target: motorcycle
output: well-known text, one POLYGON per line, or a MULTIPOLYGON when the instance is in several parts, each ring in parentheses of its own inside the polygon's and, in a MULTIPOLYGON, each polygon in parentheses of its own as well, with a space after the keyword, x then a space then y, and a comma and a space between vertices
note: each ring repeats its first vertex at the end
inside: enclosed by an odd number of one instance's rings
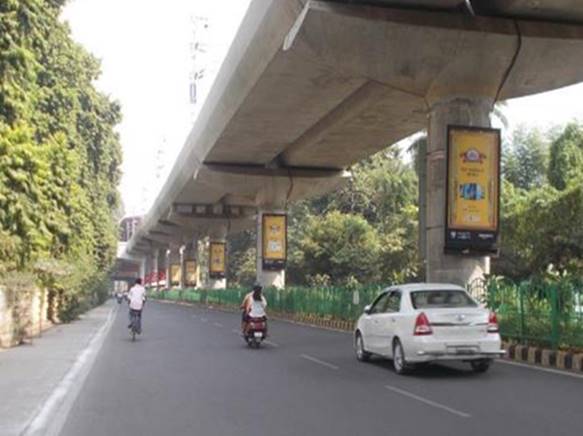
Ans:
POLYGON ((251 318, 247 321, 247 325, 245 330, 244 339, 249 347, 254 348, 259 348, 262 341, 266 339, 267 335, 267 320, 264 316, 260 318, 251 318))

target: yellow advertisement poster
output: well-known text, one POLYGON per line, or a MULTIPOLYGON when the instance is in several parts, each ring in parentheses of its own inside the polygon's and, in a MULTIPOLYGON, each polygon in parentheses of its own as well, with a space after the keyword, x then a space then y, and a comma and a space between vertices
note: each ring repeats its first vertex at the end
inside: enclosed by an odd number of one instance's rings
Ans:
POLYGON ((179 264, 172 264, 170 268, 171 281, 171 285, 173 286, 177 286, 180 284, 181 274, 181 269, 179 264))
POLYGON ((197 264, 195 260, 185 260, 185 285, 189 287, 193 287, 197 285, 198 277, 197 264))
POLYGON ((286 231, 287 218, 286 215, 263 215, 263 221, 262 232, 263 236, 262 240, 263 246, 263 256, 264 260, 281 261, 285 261, 287 252, 286 247, 287 238, 286 231))
POLYGON ((500 136, 498 130, 492 129, 474 129, 470 128, 450 127, 449 132, 448 175, 448 229, 486 231, 496 232, 498 228, 500 136))
POLYGON ((225 243, 219 242, 211 242, 210 245, 209 267, 211 275, 218 276, 224 275, 226 270, 225 259, 225 243))

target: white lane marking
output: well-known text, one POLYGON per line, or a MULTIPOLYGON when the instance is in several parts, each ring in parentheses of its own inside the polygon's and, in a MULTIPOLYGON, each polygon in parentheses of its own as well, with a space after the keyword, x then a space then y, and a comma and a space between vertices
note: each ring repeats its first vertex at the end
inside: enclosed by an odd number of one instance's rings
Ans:
POLYGON ((72 366, 41 407, 36 415, 20 435, 29 436, 52 436, 60 434, 68 415, 88 376, 117 314, 118 310, 115 306, 109 313, 107 319, 90 340, 88 345, 78 356, 72 366))
POLYGON ((313 362, 329 368, 334 370, 338 370, 340 368, 339 367, 330 363, 321 360, 312 356, 305 354, 301 354, 300 357, 313 362))
POLYGON ((223 326, 224 325, 218 322, 214 322, 213 325, 217 327, 222 328, 223 326))
POLYGON ((236 334, 239 334, 240 332, 240 330, 234 329, 231 330, 231 331, 236 334))
POLYGON ((583 379, 583 374, 579 374, 571 372, 568 372, 568 370, 561 370, 531 365, 517 362, 502 360, 497 360, 496 363, 502 363, 508 365, 520 367, 535 370, 546 372, 558 375, 567 376, 576 378, 583 379))
POLYGON ((385 388, 394 392, 408 397, 433 407, 441 409, 458 416, 465 418, 470 418, 471 416, 470 414, 454 409, 445 405, 428 399, 414 394, 396 387, 388 385, 385 385, 385 388))
POLYGON ((201 320, 204 324, 205 323, 208 321, 206 318, 201 318, 201 320))
POLYGON ((271 346, 276 348, 280 345, 272 341, 268 340, 264 340, 263 342, 271 346))
POLYGON ((192 315, 192 318, 197 318, 197 315, 192 315))

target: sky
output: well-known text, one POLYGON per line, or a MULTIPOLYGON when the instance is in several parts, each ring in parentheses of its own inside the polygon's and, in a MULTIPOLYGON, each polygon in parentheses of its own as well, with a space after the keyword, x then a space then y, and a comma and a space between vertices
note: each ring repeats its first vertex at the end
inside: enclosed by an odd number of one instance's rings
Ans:
MULTIPOLYGON (((70 25, 74 39, 83 45, 102 62, 102 75, 96 84, 99 89, 121 103, 124 121, 118 126, 123 152, 122 179, 120 188, 126 215, 145 214, 155 199, 191 129, 196 113, 208 91, 249 4, 249 0, 70 0, 62 16, 70 25), (190 47, 193 42, 194 17, 207 18, 208 29, 203 36, 206 53, 199 53, 197 64, 208 66, 204 80, 200 83, 196 108, 190 103, 189 90, 190 75, 194 68, 190 47)), ((536 126, 544 130, 572 120, 583 120, 583 83, 555 91, 509 101, 504 111, 509 123, 508 132, 520 125, 536 126)))
POLYGON ((70 24, 73 38, 101 60, 102 74, 96 85, 102 91, 121 103, 123 120, 117 129, 120 135, 123 152, 121 191, 126 215, 145 214, 155 198, 186 139, 194 120, 195 110, 199 108, 217 70, 236 32, 248 5, 249 0, 70 0, 61 18, 70 24), (208 64, 210 70, 201 83, 197 107, 190 104, 189 81, 193 68, 190 46, 193 41, 193 20, 197 17, 206 17, 208 24, 206 54, 200 52, 198 64, 208 64))

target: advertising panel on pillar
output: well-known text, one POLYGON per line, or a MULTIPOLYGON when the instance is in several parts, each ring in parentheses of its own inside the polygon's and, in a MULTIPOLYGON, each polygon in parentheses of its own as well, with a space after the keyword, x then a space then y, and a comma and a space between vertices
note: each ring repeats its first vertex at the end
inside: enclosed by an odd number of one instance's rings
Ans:
POLYGON ((226 244, 223 242, 211 242, 209 248, 209 277, 213 279, 220 279, 225 278, 226 266, 226 244))
POLYGON ((197 286, 197 265, 196 260, 185 260, 185 287, 193 287, 197 286))
POLYGON ((447 193, 445 237, 445 252, 456 254, 497 254, 498 250, 500 179, 500 129, 457 126, 448 126, 447 193))
POLYGON ((281 270, 285 268, 287 253, 287 216, 284 214, 264 214, 262 217, 262 241, 263 255, 262 264, 264 270, 281 270))
POLYGON ((180 265, 178 264, 172 264, 170 267, 170 273, 171 277, 170 282, 171 286, 179 286, 180 284, 181 272, 180 265))

